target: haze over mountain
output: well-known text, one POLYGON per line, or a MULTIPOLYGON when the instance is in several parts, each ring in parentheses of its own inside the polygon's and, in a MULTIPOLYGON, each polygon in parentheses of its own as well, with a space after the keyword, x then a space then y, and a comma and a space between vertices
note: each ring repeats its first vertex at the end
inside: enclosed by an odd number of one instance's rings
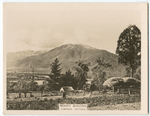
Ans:
MULTIPOLYGON (((105 58, 105 60, 106 62, 111 64, 112 66, 109 70, 108 72, 113 76, 115 76, 119 75, 122 70, 124 70, 125 67, 118 65, 118 62, 117 55, 116 55, 105 50, 102 50, 91 47, 86 45, 78 44, 66 44, 61 46, 60 46, 53 49, 49 51, 45 52, 37 52, 39 53, 33 52, 29 52, 29 54, 20 58, 20 57, 12 62, 12 60, 10 63, 9 57, 11 57, 10 53, 8 53, 7 58, 7 65, 8 69, 11 68, 23 68, 27 70, 27 71, 31 70, 29 67, 30 63, 35 69, 35 70, 42 69, 42 70, 47 69, 49 72, 50 74, 50 65, 57 57, 62 64, 61 63, 62 72, 63 73, 68 70, 74 71, 73 67, 78 65, 75 63, 80 60, 91 64, 89 67, 91 70, 96 64, 95 60, 99 57, 101 58, 105 58)), ((25 52, 20 53, 21 54, 25 52)))
POLYGON ((37 55, 43 53, 47 51, 36 51, 30 50, 26 50, 26 51, 12 52, 7 53, 7 63, 8 63, 21 59, 31 56, 37 55))

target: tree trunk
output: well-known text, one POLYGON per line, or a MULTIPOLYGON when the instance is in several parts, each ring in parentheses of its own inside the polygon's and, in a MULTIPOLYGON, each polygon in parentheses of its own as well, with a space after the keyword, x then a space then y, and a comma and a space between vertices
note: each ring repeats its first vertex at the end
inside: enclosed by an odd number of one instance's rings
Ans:
POLYGON ((100 87, 99 89, 99 95, 100 93, 100 87))
POLYGON ((92 98, 92 92, 91 90, 91 95, 90 95, 92 98))
POLYGON ((30 97, 32 97, 32 93, 30 93, 30 97))
POLYGON ((128 88, 128 93, 130 96, 130 88, 128 88))
POLYGON ((43 93, 44 92, 41 92, 41 98, 43 93))
POLYGON ((26 99, 26 93, 24 93, 25 97, 26 99))
POLYGON ((19 91, 19 98, 21 98, 21 93, 19 91))
POLYGON ((134 73, 134 69, 131 65, 132 77, 133 79, 134 73))
POLYGON ((7 98, 9 98, 9 95, 7 91, 7 98))

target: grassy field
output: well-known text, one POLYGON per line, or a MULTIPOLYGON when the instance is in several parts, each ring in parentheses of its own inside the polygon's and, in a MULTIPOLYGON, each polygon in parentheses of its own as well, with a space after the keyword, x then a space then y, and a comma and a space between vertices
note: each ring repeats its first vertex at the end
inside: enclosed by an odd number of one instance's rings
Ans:
POLYGON ((88 107, 88 110, 140 110, 141 108, 141 102, 136 102, 134 103, 128 103, 122 104, 110 105, 98 106, 92 107, 88 107))

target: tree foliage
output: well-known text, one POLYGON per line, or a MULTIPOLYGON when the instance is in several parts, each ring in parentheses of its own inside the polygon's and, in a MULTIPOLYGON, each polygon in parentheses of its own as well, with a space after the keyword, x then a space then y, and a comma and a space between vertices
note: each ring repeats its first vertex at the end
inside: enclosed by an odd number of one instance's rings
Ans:
POLYGON ((15 90, 19 93, 19 97, 21 97, 21 93, 24 93, 25 97, 26 97, 27 92, 30 90, 29 82, 25 79, 27 78, 21 77, 20 78, 17 83, 14 87, 15 90))
POLYGON ((107 63, 106 63, 104 58, 101 59, 99 56, 98 59, 97 58, 95 62, 98 64, 92 69, 94 77, 94 78, 92 82, 93 87, 91 87, 91 89, 96 88, 96 86, 99 91, 100 92, 103 88, 103 84, 106 79, 105 80, 106 74, 105 70, 110 67, 111 67, 111 64, 107 63))
POLYGON ((132 73, 131 75, 132 71, 131 73, 131 69, 132 68, 128 67, 126 69, 126 75, 125 73, 124 77, 131 77, 132 73))
POLYGON ((40 85, 38 88, 38 89, 41 93, 41 97, 43 94, 43 90, 44 92, 45 85, 40 85))
POLYGON ((46 79, 47 83, 48 82, 45 86, 45 90, 47 91, 58 90, 60 89, 60 82, 61 70, 63 69, 60 68, 61 62, 60 64, 58 59, 57 57, 54 61, 53 63, 52 61, 51 68, 51 72, 49 76, 51 78, 46 79))
POLYGON ((75 89, 77 89, 77 87, 78 81, 76 77, 74 77, 74 76, 70 70, 68 70, 68 72, 67 70, 65 74, 61 76, 61 86, 71 86, 75 89))
POLYGON ((118 62, 125 65, 129 66, 132 70, 132 78, 138 66, 140 66, 141 60, 141 33, 139 29, 135 25, 131 25, 127 28, 120 34, 119 39, 117 42, 117 46, 116 53, 118 56, 118 62))
POLYGON ((54 61, 53 63, 52 61, 51 68, 51 75, 53 75, 53 77, 57 82, 57 80, 61 73, 61 68, 60 67, 61 63, 60 65, 59 61, 57 57, 54 61))
POLYGON ((87 72, 89 71, 89 67, 88 67, 90 64, 85 63, 81 61, 76 62, 77 64, 77 66, 75 68, 76 74, 75 72, 75 77, 76 77, 78 82, 77 87, 77 89, 83 89, 83 85, 85 84, 87 80, 86 80, 88 77, 87 72))

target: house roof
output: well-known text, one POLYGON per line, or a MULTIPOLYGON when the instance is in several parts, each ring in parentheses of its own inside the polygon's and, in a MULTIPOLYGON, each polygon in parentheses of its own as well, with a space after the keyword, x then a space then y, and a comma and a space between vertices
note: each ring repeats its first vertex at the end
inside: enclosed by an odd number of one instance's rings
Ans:
POLYGON ((63 91, 70 91, 75 90, 70 86, 63 86, 62 88, 61 86, 60 92, 63 91))

